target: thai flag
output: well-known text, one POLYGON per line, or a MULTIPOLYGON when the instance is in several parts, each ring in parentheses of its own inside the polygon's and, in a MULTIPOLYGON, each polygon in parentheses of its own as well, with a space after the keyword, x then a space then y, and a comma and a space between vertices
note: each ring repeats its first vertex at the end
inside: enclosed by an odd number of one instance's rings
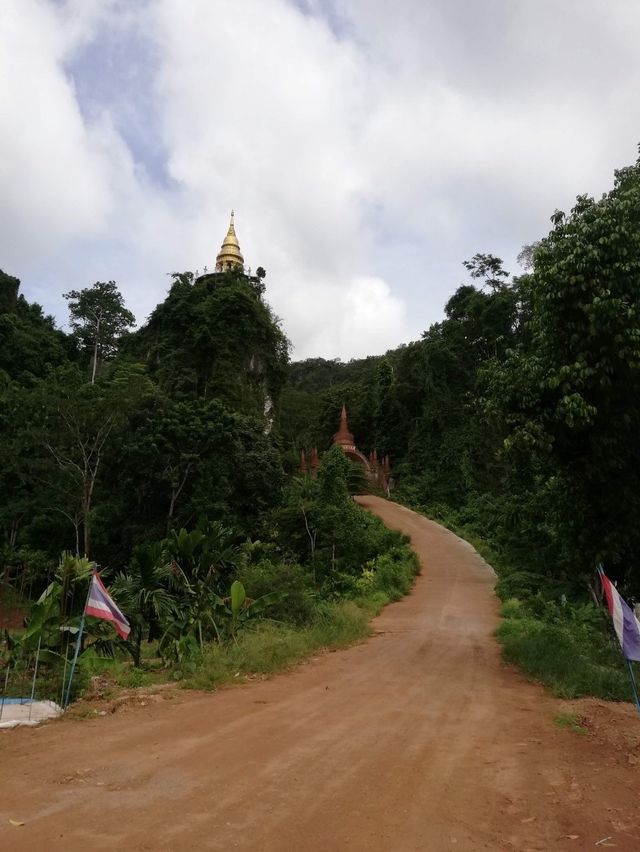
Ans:
POLYGON ((640 661, 640 623, 629 606, 619 594, 614 586, 604 573, 601 567, 598 568, 599 573, 607 603, 614 627, 623 655, 627 660, 640 661))
POLYGON ((112 622, 117 632, 123 639, 127 638, 130 632, 130 626, 127 620, 108 593, 98 574, 94 572, 85 610, 86 614, 112 622))

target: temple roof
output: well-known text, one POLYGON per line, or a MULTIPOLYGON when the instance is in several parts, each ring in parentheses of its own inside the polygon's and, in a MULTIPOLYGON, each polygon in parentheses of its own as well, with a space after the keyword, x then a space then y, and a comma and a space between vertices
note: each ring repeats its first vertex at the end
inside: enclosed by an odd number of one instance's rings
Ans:
POLYGON ((227 234, 222 244, 221 249, 216 259, 216 271, 222 271, 231 268, 244 269, 244 259, 240 249, 234 226, 234 212, 232 210, 227 234))

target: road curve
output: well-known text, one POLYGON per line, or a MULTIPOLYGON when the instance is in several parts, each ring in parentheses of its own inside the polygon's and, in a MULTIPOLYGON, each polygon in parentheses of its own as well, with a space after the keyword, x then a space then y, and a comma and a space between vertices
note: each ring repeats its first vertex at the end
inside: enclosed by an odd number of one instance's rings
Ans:
POLYGON ((441 527, 404 508, 373 496, 358 500, 390 525, 410 535, 423 569, 410 596, 386 608, 374 622, 372 639, 345 651, 320 656, 284 675, 207 695, 181 693, 173 700, 86 721, 67 719, 35 729, 6 732, 0 736, 0 850, 28 850, 255 850, 259 852, 433 852, 481 850, 593 849, 597 840, 614 835, 618 850, 640 850, 637 820, 613 820, 612 813, 637 814, 638 788, 627 768, 607 760, 600 745, 553 724, 556 702, 503 664, 492 633, 498 618, 491 571, 468 545, 441 527))

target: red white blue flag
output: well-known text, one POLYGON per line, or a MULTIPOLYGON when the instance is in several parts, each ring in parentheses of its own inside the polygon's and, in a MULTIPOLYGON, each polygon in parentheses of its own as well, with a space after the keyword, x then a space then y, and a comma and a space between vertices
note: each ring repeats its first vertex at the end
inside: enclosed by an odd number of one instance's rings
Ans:
POLYGON ((599 573, 607 603, 614 627, 623 655, 627 660, 640 661, 640 623, 632 610, 620 595, 615 587, 600 567, 599 573))
POLYGON ((85 612, 88 615, 107 620, 112 622, 117 632, 123 639, 127 638, 130 632, 130 626, 127 620, 108 593, 98 574, 94 573, 92 577, 91 585, 86 607, 85 612))

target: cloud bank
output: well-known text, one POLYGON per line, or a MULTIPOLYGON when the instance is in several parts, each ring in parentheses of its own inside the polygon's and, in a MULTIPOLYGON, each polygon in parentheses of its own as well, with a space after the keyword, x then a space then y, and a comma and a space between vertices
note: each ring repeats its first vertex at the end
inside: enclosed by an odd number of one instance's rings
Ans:
POLYGON ((232 206, 246 263, 267 268, 267 295, 295 347, 294 356, 351 357, 375 353, 415 338, 441 315, 445 301, 465 278, 461 262, 479 250, 498 253, 511 265, 522 245, 543 236, 554 208, 568 209, 579 192, 601 193, 610 186, 613 169, 634 160, 640 127, 637 93, 640 87, 640 6, 621 0, 611 9, 597 0, 447 2, 439 0, 334 0, 241 0, 147 0, 7 0, 0 7, 0 266, 23 279, 24 291, 64 321, 63 291, 115 278, 140 322, 166 293, 169 272, 213 266, 232 206))

